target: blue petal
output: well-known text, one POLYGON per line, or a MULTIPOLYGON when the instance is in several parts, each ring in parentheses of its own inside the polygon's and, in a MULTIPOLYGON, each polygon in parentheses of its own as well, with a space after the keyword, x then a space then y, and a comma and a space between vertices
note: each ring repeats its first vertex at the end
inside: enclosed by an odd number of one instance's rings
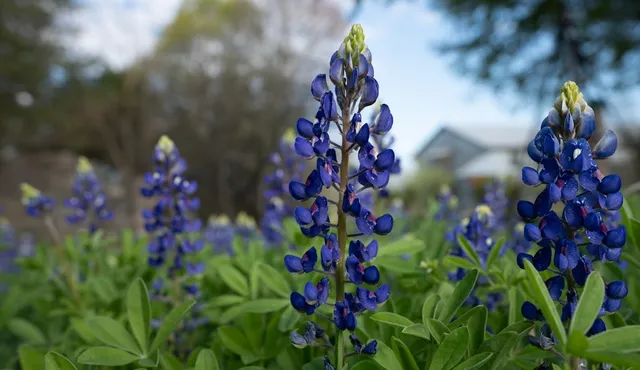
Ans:
POLYGON ((628 293, 628 289, 626 285, 623 281, 613 281, 608 284, 606 288, 606 294, 609 298, 618 300, 622 299, 626 297, 628 293))
POLYGON ((620 191, 622 185, 621 180, 619 176, 615 174, 610 174, 603 178, 598 186, 598 191, 602 193, 607 194, 616 193, 620 191))
POLYGON ((595 146, 593 150, 593 157, 596 159, 604 159, 609 157, 614 154, 617 148, 618 140, 616 135, 612 130, 607 130, 603 136, 600 140, 595 146))
POLYGON ((305 138, 310 140, 314 135, 313 128, 313 123, 308 120, 304 118, 299 118, 296 124, 296 128, 299 135, 305 138))
POLYGON ((318 74, 314 79, 311 84, 311 92, 313 96, 317 101, 321 100, 323 94, 329 90, 326 78, 326 74, 318 74))
POLYGON ((373 77, 367 76, 364 79, 364 83, 362 89, 362 94, 359 105, 359 112, 365 107, 369 106, 375 103, 378 97, 379 93, 379 86, 377 81, 373 77))
POLYGON ((538 173, 534 168, 528 167, 524 167, 522 170, 522 179, 523 183, 530 186, 534 186, 540 184, 540 177, 538 173))

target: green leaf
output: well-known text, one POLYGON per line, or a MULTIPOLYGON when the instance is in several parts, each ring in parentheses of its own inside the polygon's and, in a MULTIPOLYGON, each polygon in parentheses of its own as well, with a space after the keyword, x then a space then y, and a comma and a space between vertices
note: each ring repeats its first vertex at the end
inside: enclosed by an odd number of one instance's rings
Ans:
POLYGON ((461 281, 457 283, 456 287, 452 294, 447 298, 444 305, 440 311, 438 317, 439 320, 444 323, 448 323, 454 316, 458 310, 467 298, 475 286, 478 275, 478 270, 474 269, 469 271, 461 281))
MULTIPOLYGON (((605 294, 605 288, 604 283, 600 275, 597 271, 594 271, 589 274, 582 293, 578 302, 576 310, 571 320, 569 331, 570 339, 571 337, 571 333, 575 331, 585 334, 591 327, 594 321, 598 316, 598 312, 602 306, 605 294)), ((570 342, 568 346, 572 346, 570 342)))
POLYGON ((438 320, 434 319, 428 319, 427 326, 432 337, 435 339, 437 343, 441 343, 441 342, 445 336, 445 334, 449 334, 451 331, 445 324, 438 320))
POLYGON ((191 300, 174 307, 170 312, 164 319, 149 349, 149 353, 160 347, 160 346, 165 343, 167 339, 177 326, 182 319, 185 314, 195 305, 195 301, 191 300))
POLYGON ((119 293, 112 280, 108 277, 100 276, 92 279, 90 285, 92 286, 93 290, 97 296, 103 303, 108 304, 112 302, 119 297, 119 293))
POLYGON ((127 351, 138 354, 141 354, 139 347, 129 333, 121 323, 109 317, 103 316, 98 316, 87 319, 87 325, 92 334, 100 341, 108 345, 127 351))
POLYGON ((467 327, 463 326, 453 331, 443 339, 434 355, 429 370, 448 370, 453 368, 465 355, 467 351, 467 347, 469 340, 469 333, 467 327))
POLYGON ((159 350, 156 350, 146 357, 141 359, 138 364, 141 366, 150 367, 157 367, 159 363, 160 359, 160 355, 159 350))
POLYGON ((463 362, 454 368, 454 370, 470 370, 479 369, 495 355, 492 353, 484 353, 480 353, 473 356, 467 360, 463 362))
POLYGON ((622 355, 616 351, 593 351, 590 349, 584 353, 583 357, 587 359, 592 361, 597 362, 607 363, 620 366, 636 367, 640 366, 640 354, 634 353, 629 353, 622 355))
POLYGON ((235 295, 222 295, 217 297, 216 297, 209 301, 206 305, 208 307, 224 307, 233 305, 245 302, 247 299, 246 297, 235 295))
POLYGON ((397 370, 402 369, 402 367, 395 355, 392 349, 382 342, 383 341, 378 340, 377 353, 373 358, 379 365, 388 370, 397 370))
POLYGON ((461 234, 458 234, 457 239, 458 243, 460 246, 464 251, 467 257, 472 260, 477 268, 482 268, 478 255, 474 248, 470 245, 469 241, 461 234))
POLYGON ((28 345, 22 345, 18 347, 18 354, 20 366, 22 370, 41 370, 44 368, 45 364, 44 360, 45 354, 38 350, 28 345))
POLYGON ((631 326, 626 326, 605 331, 589 338, 588 339, 588 347, 589 351, 614 351, 620 353, 626 353, 640 351, 640 325, 635 325, 631 326))
POLYGON ((233 290, 237 293, 243 296, 249 296, 249 288, 247 280, 243 274, 238 270, 231 265, 218 265, 217 268, 218 274, 227 286, 233 290))
POLYGON ((141 278, 138 278, 130 287, 127 293, 127 311, 129 323, 134 336, 139 344, 143 354, 146 353, 149 339, 149 331, 151 316, 150 311, 151 311, 147 288, 144 282, 141 278))
POLYGON ((374 361, 370 359, 366 359, 368 360, 363 360, 358 362, 352 367, 348 370, 377 370, 382 368, 374 361))
POLYGON ((77 370, 77 368, 65 357, 55 352, 48 352, 45 356, 45 370, 77 370))
POLYGON ((247 346, 248 340, 244 333, 235 327, 229 326, 225 326, 218 328, 218 335, 222 343, 226 348, 235 353, 241 356, 254 356, 254 354, 247 346))
POLYGON ((377 312, 369 318, 377 322, 399 327, 405 328, 414 324, 412 321, 403 316, 394 313, 388 312, 377 312))
POLYGON ((298 321, 300 317, 300 313, 295 310, 292 306, 288 306, 283 312, 279 319, 278 330, 282 332, 287 332, 291 331, 298 321))
POLYGON ((401 256, 407 254, 411 255, 417 253, 421 251, 425 248, 425 244, 422 240, 416 239, 413 235, 409 234, 403 238, 393 242, 389 244, 381 243, 378 252, 378 256, 401 256))
POLYGON ((509 307, 508 316, 508 320, 509 326, 513 324, 517 321, 519 312, 519 305, 517 288, 515 286, 511 286, 508 291, 508 297, 509 307))
POLYGON ((283 308, 290 304, 290 299, 257 299, 257 300, 245 302, 237 306, 242 308, 238 314, 243 313, 269 313, 278 311, 283 308))
POLYGON ((549 294, 545 283, 540 275, 530 261, 525 259, 524 262, 525 267, 530 283, 538 304, 557 339, 560 345, 564 347, 567 341, 566 333, 562 324, 562 322, 556 308, 549 294))
POLYGON ((484 306, 478 306, 471 310, 478 309, 469 319, 466 324, 469 334, 469 346, 468 348, 470 357, 474 355, 479 347, 484 341, 484 337, 486 332, 486 326, 488 318, 488 309, 484 306))
POLYGON ((500 333, 507 332, 514 332, 518 334, 523 334, 521 333, 528 332, 534 325, 534 323, 530 321, 520 321, 508 326, 508 327, 504 328, 500 333))
POLYGON ((251 269, 249 273, 250 281, 250 297, 253 301, 257 299, 260 291, 260 275, 259 264, 257 262, 253 264, 251 269))
POLYGON ((392 337, 391 347, 396 356, 396 358, 401 364, 401 369, 408 370, 419 370, 418 366, 409 349, 402 341, 395 337, 392 337))
POLYGON ((79 318, 71 318, 70 321, 71 325, 74 330, 84 341, 88 343, 92 343, 96 341, 95 337, 88 328, 86 320, 79 318))
POLYGON ((436 306, 440 300, 440 296, 436 294, 437 295, 432 295, 427 298, 424 303, 422 309, 422 316, 423 326, 427 326, 428 319, 434 318, 434 315, 436 306))
POLYGON ((487 259, 486 270, 487 272, 489 269, 493 264, 497 258, 501 251, 505 240, 505 236, 499 238, 492 248, 489 255, 487 259))
POLYGON ((567 352, 578 357, 582 357, 583 354, 588 347, 588 343, 586 335, 578 330, 574 330, 569 333, 567 348, 567 352))
POLYGON ((15 318, 10 320, 7 325, 9 330, 15 335, 25 340, 27 343, 37 345, 42 345, 46 344, 47 340, 45 336, 40 329, 30 322, 26 320, 19 318, 15 318))
POLYGON ((420 324, 413 324, 413 325, 405 327, 402 331, 403 334, 405 334, 429 340, 430 336, 429 331, 424 325, 420 324))
POLYGON ((117 348, 107 347, 91 347, 84 351, 77 359, 78 363, 89 365, 114 366, 120 366, 129 364, 134 362, 140 358, 138 355, 135 355, 117 348))
POLYGON ((470 270, 476 268, 477 266, 466 258, 455 256, 449 255, 451 256, 446 256, 443 260, 443 262, 446 267, 457 268, 461 268, 466 270, 470 270))
POLYGON ((282 275, 282 273, 273 267, 262 262, 259 266, 262 281, 269 290, 280 296, 288 299, 291 293, 291 289, 287 281, 282 275))
POLYGON ((204 349, 199 353, 196 361, 195 370, 218 370, 220 369, 214 352, 209 349, 204 349))
POLYGON ((493 369, 500 369, 503 362, 507 361, 509 359, 512 349, 516 345, 518 338, 518 334, 514 332, 501 332, 501 333, 484 341, 477 352, 479 353, 488 352, 492 352, 496 355, 491 360, 493 369))
POLYGON ((169 353, 162 353, 160 357, 160 364, 162 368, 162 370, 183 370, 183 368, 182 364, 176 357, 169 353))

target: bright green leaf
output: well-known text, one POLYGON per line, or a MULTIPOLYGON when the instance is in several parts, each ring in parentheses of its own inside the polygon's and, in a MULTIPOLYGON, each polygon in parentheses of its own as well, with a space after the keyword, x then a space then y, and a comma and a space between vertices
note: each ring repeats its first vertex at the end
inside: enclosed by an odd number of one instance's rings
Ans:
POLYGON ((435 309, 437 304, 440 300, 440 296, 436 294, 428 297, 425 301, 422 308, 422 317, 423 325, 427 327, 427 322, 429 318, 434 318, 435 309))
POLYGON ((473 263, 467 259, 462 257, 449 255, 451 256, 446 256, 443 260, 443 262, 446 267, 453 268, 461 268, 466 270, 470 270, 476 268, 477 266, 473 263))
POLYGON ((103 276, 93 278, 90 282, 91 286, 93 290, 97 296, 103 303, 108 304, 112 302, 119 297, 119 292, 111 279, 107 277, 103 276))
POLYGON ((263 263, 259 265, 261 275, 261 279, 265 286, 273 292, 280 296, 288 299, 291 293, 291 289, 286 279, 282 276, 281 272, 276 269, 268 264, 263 263))
POLYGON ((250 281, 250 297, 253 301, 257 299, 260 291, 260 278, 261 276, 259 268, 259 263, 255 262, 253 265, 249 273, 250 281))
POLYGON ((247 346, 248 340, 244 333, 237 328, 232 326, 224 326, 219 328, 218 329, 218 335, 222 343, 226 348, 235 353, 241 356, 254 356, 253 352, 249 350, 247 346))
POLYGON ((589 338, 588 339, 589 346, 588 347, 589 351, 613 351, 621 353, 626 353, 640 351, 640 325, 634 325, 632 326, 626 326, 605 331, 589 338))
POLYGON ((122 350, 117 348, 107 347, 92 347, 81 353, 77 360, 79 363, 88 365, 119 366, 126 365, 134 362, 140 358, 139 356, 122 350))
POLYGON ((42 352, 28 345, 22 345, 18 347, 18 354, 20 366, 22 370, 42 370, 45 365, 44 360, 45 354, 42 352))
POLYGON ((403 316, 393 313, 389 312, 377 312, 369 318, 377 322, 399 327, 404 328, 410 326, 414 324, 411 320, 408 319, 403 316))
MULTIPOLYGON (((573 331, 576 331, 584 335, 591 327, 594 321, 598 316, 598 312, 602 306, 605 294, 605 288, 604 283, 600 275, 597 271, 593 271, 588 277, 577 305, 576 311, 572 317, 569 330, 570 338, 573 331)), ((582 338, 577 336, 574 338, 582 338)), ((569 345, 571 348, 571 343, 569 345)))
POLYGON ((233 305, 245 302, 247 299, 246 297, 235 295, 222 295, 214 298, 209 301, 206 305, 208 307, 224 307, 233 305))
POLYGON ((279 319, 278 330, 282 332, 287 332, 291 331, 298 321, 300 317, 300 313, 295 310, 292 306, 288 306, 283 312, 279 319))
POLYGON ((40 329, 30 322, 24 319, 18 318, 14 318, 9 321, 7 325, 9 330, 15 335, 25 340, 27 343, 35 345, 42 345, 46 344, 47 340, 45 336, 40 329))
POLYGON ((214 352, 209 349, 202 349, 198 355, 195 366, 195 370, 219 370, 219 366, 214 352))
POLYGON ((467 351, 467 347, 469 340, 469 333, 467 327, 463 326, 453 331, 442 340, 434 356, 430 365, 430 370, 447 370, 451 369, 459 363, 462 359, 467 351))
POLYGON ((162 353, 160 357, 160 363, 162 370, 183 370, 183 366, 182 364, 176 357, 169 353, 162 353))
POLYGON ((269 313, 277 311, 289 305, 291 300, 285 299, 257 299, 259 300, 249 301, 241 304, 236 307, 241 307, 240 313, 269 313))
POLYGON ((243 274, 238 270, 231 265, 226 265, 221 265, 217 266, 218 276, 224 281, 226 285, 237 293, 244 296, 249 296, 249 288, 247 280, 243 274))
POLYGON ((144 282, 140 277, 129 287, 127 294, 127 311, 129 323, 134 336, 139 344, 143 354, 146 353, 149 339, 149 331, 151 316, 151 311, 147 288, 144 282))
POLYGON ((560 345, 564 347, 567 341, 566 333, 561 320, 554 303, 550 296, 545 283, 540 275, 530 261, 525 259, 524 262, 525 267, 530 283, 538 304, 557 339, 560 345))
POLYGON ((438 320, 434 319, 428 319, 427 326, 431 335, 436 341, 436 342, 441 343, 446 334, 451 332, 449 328, 445 324, 438 320))
POLYGON ((578 357, 581 357, 588 346, 588 343, 586 335, 578 330, 574 330, 569 333, 567 348, 567 352, 578 357))
POLYGON ((159 349, 161 345, 163 345, 182 319, 185 314, 195 305, 195 301, 191 300, 174 307, 170 312, 164 319, 150 347, 149 348, 149 352, 159 349))
POLYGON ((491 249, 490 253, 487 259, 486 270, 488 271, 489 269, 493 264, 499 255, 502 249, 505 239, 504 235, 503 237, 498 238, 498 240, 491 249))
POLYGON ((486 363, 495 355, 492 353, 488 353, 480 353, 473 356, 467 360, 463 362, 454 368, 454 370, 470 370, 481 369, 485 363, 486 363))
POLYGON ((636 367, 640 366, 640 354, 636 353, 627 353, 623 355, 616 351, 594 351, 590 349, 583 354, 584 358, 597 362, 607 363, 620 366, 636 367))
POLYGON ((413 324, 413 325, 405 327, 402 331, 403 334, 405 334, 429 340, 430 336, 429 331, 424 325, 420 324, 413 324))
POLYGON ((518 334, 525 333, 523 332, 528 332, 534 325, 534 323, 530 321, 520 321, 508 326, 508 327, 504 328, 500 333, 507 332, 514 332, 518 334))
POLYGON ((45 357, 45 370, 77 370, 77 368, 65 357, 55 352, 48 352, 45 357))
POLYGON ((378 340, 377 353, 373 358, 379 365, 388 370, 397 370, 402 369, 402 367, 395 355, 392 349, 382 342, 383 341, 378 340))
POLYGON ((481 268, 482 266, 480 262, 479 257, 477 253, 474 248, 470 245, 469 241, 461 234, 458 234, 457 239, 458 243, 465 253, 468 258, 472 260, 477 268, 481 268))
POLYGON ((87 319, 87 325, 92 334, 100 341, 106 344, 132 353, 141 354, 139 347, 133 338, 121 323, 109 317, 103 316, 98 316, 87 319))
POLYGON ((474 269, 469 271, 463 279, 457 283, 456 287, 452 294, 447 298, 443 306, 439 312, 438 319, 444 323, 448 323, 455 315, 458 310, 467 298, 475 286, 479 271, 474 269))
POLYGON ((413 235, 409 234, 403 238, 393 242, 389 244, 381 243, 378 252, 378 256, 401 256, 407 254, 411 255, 417 253, 421 251, 425 248, 425 244, 422 240, 416 239, 413 235))
POLYGON ((419 370, 415 360, 409 349, 402 341, 395 337, 392 337, 391 347, 396 356, 396 358, 401 364, 401 369, 406 370, 419 370))

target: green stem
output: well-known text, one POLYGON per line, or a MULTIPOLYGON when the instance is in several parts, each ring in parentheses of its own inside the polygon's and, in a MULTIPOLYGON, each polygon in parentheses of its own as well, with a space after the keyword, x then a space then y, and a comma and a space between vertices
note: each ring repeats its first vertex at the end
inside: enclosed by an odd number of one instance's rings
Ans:
MULTIPOLYGON (((348 239, 346 221, 347 216, 343 211, 341 206, 343 199, 349 180, 349 156, 350 150, 346 135, 349 129, 350 119, 349 99, 347 97, 342 114, 342 139, 341 150, 340 181, 337 210, 338 212, 338 243, 340 250, 340 259, 338 264, 335 278, 336 286, 336 302, 344 301, 345 270, 347 239, 348 239)), ((342 370, 344 358, 344 340, 342 331, 338 331, 336 337, 336 370, 342 370)))
POLYGON ((72 296, 78 305, 78 307, 82 307, 82 302, 78 292, 75 276, 72 265, 66 256, 65 253, 63 240, 50 214, 44 217, 44 223, 56 245, 55 249, 59 256, 63 274, 67 278, 67 282, 72 296))

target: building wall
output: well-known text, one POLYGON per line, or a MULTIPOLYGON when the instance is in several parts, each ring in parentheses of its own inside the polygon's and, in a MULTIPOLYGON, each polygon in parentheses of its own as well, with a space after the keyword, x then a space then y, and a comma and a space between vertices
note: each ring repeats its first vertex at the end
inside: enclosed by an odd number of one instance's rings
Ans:
POLYGON ((452 172, 459 168, 465 163, 481 153, 482 149, 475 145, 446 130, 441 130, 431 142, 428 148, 417 157, 417 161, 421 167, 437 166, 452 172), (442 155, 448 152, 447 156, 442 155))

